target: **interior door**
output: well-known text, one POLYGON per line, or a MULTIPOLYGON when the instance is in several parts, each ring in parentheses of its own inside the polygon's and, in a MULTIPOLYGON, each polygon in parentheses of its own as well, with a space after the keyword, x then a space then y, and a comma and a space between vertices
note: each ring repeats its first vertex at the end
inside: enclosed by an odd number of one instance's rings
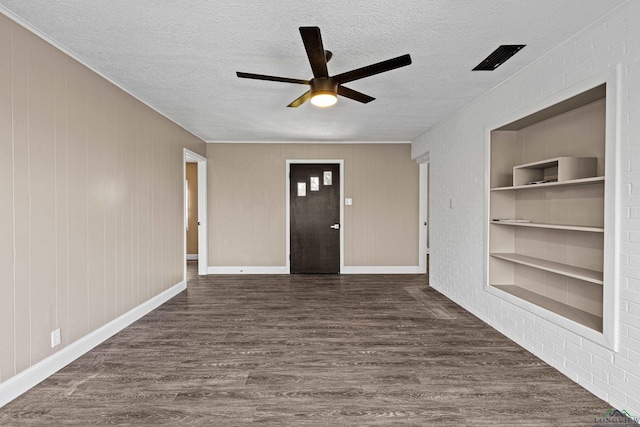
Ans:
POLYGON ((290 164, 290 273, 340 273, 340 181, 339 164, 290 164))

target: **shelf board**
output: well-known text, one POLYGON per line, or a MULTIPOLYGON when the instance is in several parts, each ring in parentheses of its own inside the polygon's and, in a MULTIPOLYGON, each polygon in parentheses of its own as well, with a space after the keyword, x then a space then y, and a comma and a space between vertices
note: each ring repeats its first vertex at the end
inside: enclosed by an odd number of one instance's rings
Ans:
POLYGON ((538 161, 533 162, 525 164, 514 166, 514 169, 543 169, 551 167, 558 167, 559 161, 563 158, 568 158, 566 157, 557 157, 554 158, 538 161))
POLYGON ((561 263, 523 255, 514 253, 490 253, 492 257, 546 271, 565 276, 570 277, 599 285, 603 285, 603 273, 601 272, 573 266, 561 263))
POLYGON ((603 327, 603 318, 560 302, 536 293, 514 285, 490 285, 493 287, 550 311, 578 323, 602 333, 603 327))
POLYGON ((539 184, 525 185, 502 187, 491 188, 490 191, 502 191, 530 189, 543 188, 554 187, 558 187, 593 184, 606 181, 604 176, 599 176, 597 177, 593 177, 577 179, 559 182, 555 182, 539 184))
POLYGON ((600 233, 604 233, 604 228, 602 227, 581 226, 558 224, 551 224, 528 222, 508 222, 490 221, 491 224, 496 225, 516 226, 521 227, 543 228, 550 229, 556 229, 574 231, 579 231, 600 233))

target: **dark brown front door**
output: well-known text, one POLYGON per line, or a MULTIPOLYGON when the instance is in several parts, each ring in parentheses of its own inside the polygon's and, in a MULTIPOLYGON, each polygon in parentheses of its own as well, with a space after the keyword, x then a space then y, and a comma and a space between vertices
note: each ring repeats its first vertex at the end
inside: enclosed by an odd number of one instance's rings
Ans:
POLYGON ((290 240, 291 256, 290 269, 291 273, 340 273, 340 180, 338 164, 290 164, 290 240))

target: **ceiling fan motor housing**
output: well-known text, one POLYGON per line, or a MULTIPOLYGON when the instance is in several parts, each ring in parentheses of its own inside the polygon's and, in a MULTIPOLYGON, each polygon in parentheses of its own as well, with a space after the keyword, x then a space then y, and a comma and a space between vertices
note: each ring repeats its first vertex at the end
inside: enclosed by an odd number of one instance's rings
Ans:
POLYGON ((316 95, 323 94, 331 94, 335 96, 337 93, 338 88, 338 84, 333 78, 329 77, 320 77, 314 78, 310 81, 310 91, 312 97, 316 95))

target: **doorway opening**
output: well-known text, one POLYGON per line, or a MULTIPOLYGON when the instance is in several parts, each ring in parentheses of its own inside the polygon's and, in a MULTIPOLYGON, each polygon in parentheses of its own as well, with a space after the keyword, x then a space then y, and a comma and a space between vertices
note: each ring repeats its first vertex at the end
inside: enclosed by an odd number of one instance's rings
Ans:
POLYGON ((208 274, 207 200, 207 158, 185 148, 184 153, 183 179, 184 183, 184 247, 185 267, 184 278, 187 279, 187 261, 197 259, 199 276, 208 274), (196 183, 188 184, 195 179, 196 183))
POLYGON ((286 165, 286 267, 287 273, 341 273, 344 266, 344 214, 343 203, 344 197, 343 160, 287 160, 286 165))

